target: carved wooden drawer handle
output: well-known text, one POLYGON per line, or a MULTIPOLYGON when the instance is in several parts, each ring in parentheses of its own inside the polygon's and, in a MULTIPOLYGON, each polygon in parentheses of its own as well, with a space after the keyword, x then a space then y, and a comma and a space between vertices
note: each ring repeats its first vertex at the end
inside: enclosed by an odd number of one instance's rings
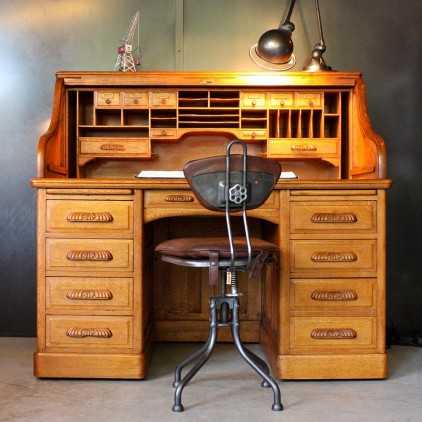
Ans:
POLYGON ((93 223, 109 223, 113 222, 113 217, 111 213, 107 212, 72 212, 66 216, 67 222, 76 223, 88 223, 86 222, 93 223))
POLYGON ((71 300, 112 300, 113 296, 112 292, 107 289, 74 289, 66 292, 66 297, 71 300))
POLYGON ((193 202, 194 200, 194 198, 192 196, 188 195, 178 195, 172 194, 166 196, 165 199, 166 202, 193 202))
POLYGON ((311 261, 318 263, 323 263, 327 262, 331 263, 342 262, 354 262, 358 259, 357 255, 353 252, 315 252, 311 257, 311 261))
POLYGON ((313 152, 317 151, 317 147, 313 145, 292 145, 291 147, 291 151, 300 152, 313 152))
POLYGON ((328 339, 326 340, 339 339, 353 339, 357 337, 357 333, 354 329, 350 328, 317 328, 312 330, 311 335, 310 333, 311 338, 321 340, 328 339))
POLYGON ((107 250, 96 250, 92 251, 88 250, 72 250, 67 253, 66 258, 70 261, 109 261, 113 260, 113 256, 111 252, 107 250))
POLYGON ((114 144, 106 143, 108 144, 102 144, 99 148, 103 151, 119 151, 121 152, 126 150, 125 146, 120 144, 114 144))
POLYGON ((73 338, 84 338, 88 337, 101 338, 111 338, 113 334, 112 335, 112 331, 108 328, 84 328, 72 327, 66 331, 66 336, 73 338))
POLYGON ((311 222, 317 224, 321 223, 336 224, 352 224, 357 222, 358 220, 357 216, 353 213, 314 213, 311 218, 311 222))
POLYGON ((358 295, 355 290, 348 289, 346 290, 334 290, 330 291, 320 290, 314 290, 311 294, 311 299, 315 301, 354 301, 358 299, 358 295))

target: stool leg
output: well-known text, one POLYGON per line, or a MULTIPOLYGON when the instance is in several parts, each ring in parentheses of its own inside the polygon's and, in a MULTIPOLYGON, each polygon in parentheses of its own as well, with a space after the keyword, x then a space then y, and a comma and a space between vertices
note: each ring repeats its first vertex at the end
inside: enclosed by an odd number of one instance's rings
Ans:
POLYGON ((182 370, 188 365, 201 357, 207 350, 209 346, 211 339, 212 334, 210 330, 209 336, 205 344, 198 350, 189 356, 183 361, 178 365, 176 366, 174 378, 173 387, 176 388, 178 384, 179 384, 182 377, 182 370))
POLYGON ((269 384, 273 391, 273 400, 272 411, 280 411, 284 409, 281 402, 281 396, 279 387, 277 383, 270 375, 263 371, 259 365, 255 362, 245 350, 245 348, 240 339, 239 326, 239 302, 237 298, 233 303, 232 333, 235 345, 240 354, 247 363, 269 384))
MULTIPOLYGON (((270 375, 270 369, 267 363, 262 359, 245 346, 243 346, 244 350, 251 360, 252 359, 255 363, 256 365, 260 367, 260 369, 268 375, 270 375)), ((268 388, 270 387, 270 385, 264 378, 261 383, 261 387, 268 388)))
POLYGON ((211 317, 210 324, 210 333, 209 338, 205 346, 202 356, 197 355, 198 360, 192 368, 188 372, 177 384, 175 389, 174 398, 174 404, 172 408, 173 412, 182 412, 184 409, 182 402, 182 393, 184 388, 208 360, 213 350, 216 343, 217 337, 217 313, 215 300, 211 298, 210 303, 210 313, 211 317))

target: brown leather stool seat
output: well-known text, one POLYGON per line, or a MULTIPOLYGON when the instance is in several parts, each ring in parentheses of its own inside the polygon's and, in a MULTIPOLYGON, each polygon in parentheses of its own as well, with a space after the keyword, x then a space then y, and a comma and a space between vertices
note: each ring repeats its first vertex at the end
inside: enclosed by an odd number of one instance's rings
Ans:
MULTIPOLYGON (((161 243, 156 247, 155 251, 163 255, 172 256, 180 258, 193 259, 205 259, 209 257, 210 252, 217 252, 220 258, 230 258, 230 247, 228 237, 202 238, 180 238, 168 240, 161 243)), ((256 238, 251 238, 252 256, 254 257, 262 253, 269 255, 277 253, 278 249, 276 245, 264 240, 256 238)), ((247 258, 248 254, 246 240, 243 238, 234 238, 234 247, 237 258, 247 258)))

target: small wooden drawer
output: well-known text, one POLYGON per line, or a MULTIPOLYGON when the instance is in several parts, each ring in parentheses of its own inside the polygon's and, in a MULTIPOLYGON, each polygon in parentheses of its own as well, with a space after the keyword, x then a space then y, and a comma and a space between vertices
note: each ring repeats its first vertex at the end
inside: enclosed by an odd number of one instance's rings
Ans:
POLYGON ((311 158, 320 157, 340 157, 340 144, 339 140, 318 139, 317 141, 301 139, 284 138, 286 139, 269 139, 267 145, 267 153, 268 157, 313 157, 311 158))
POLYGON ((176 191, 174 190, 147 190, 144 194, 144 204, 145 208, 167 208, 171 207, 178 208, 197 208, 199 209, 204 208, 202 206, 191 191, 185 190, 176 191))
POLYGON ((291 240, 290 245, 290 258, 291 272, 303 274, 307 273, 318 276, 328 276, 333 273, 343 275, 362 276, 369 273, 374 276, 377 268, 376 255, 376 240, 347 240, 344 239, 340 240, 291 240))
POLYGON ((176 138, 177 136, 177 129, 175 128, 151 128, 150 133, 151 138, 176 138))
POLYGON ((104 313, 121 313, 131 314, 133 311, 133 278, 89 278, 67 277, 46 277, 46 303, 47 313, 63 313, 72 312, 87 313, 91 312, 104 313))
POLYGON ((347 349, 349 353, 355 349, 372 349, 376 347, 376 318, 372 317, 295 317, 290 319, 290 346, 293 352, 297 351, 305 353, 315 351, 338 352, 339 349, 347 349))
POLYGON ((270 93, 270 99, 269 104, 270 108, 277 108, 292 107, 294 103, 294 94, 291 92, 280 92, 276 93, 270 93))
POLYGON ((48 315, 46 318, 46 344, 47 350, 64 348, 69 349, 80 349, 81 352, 91 349, 105 351, 119 348, 130 349, 133 345, 133 326, 132 317, 124 316, 104 317, 106 316, 60 316, 48 315))
POLYGON ((123 105, 126 106, 143 107, 147 107, 149 103, 149 99, 148 92, 144 91, 126 91, 122 93, 123 99, 123 105))
POLYGON ((120 234, 133 232, 133 201, 112 201, 96 200, 48 199, 46 210, 46 228, 47 232, 69 232, 81 234, 96 232, 113 233, 117 232, 120 234))
POLYGON ((95 103, 97 107, 113 107, 120 106, 121 104, 121 95, 120 91, 113 91, 105 90, 103 91, 96 91, 95 94, 95 103))
POLYGON ((241 138, 247 140, 257 140, 255 139, 265 140, 267 137, 267 131, 265 130, 254 129, 250 130, 241 130, 241 138))
POLYGON ((103 271, 107 272, 112 271, 133 271, 133 241, 124 239, 56 239, 50 238, 46 240, 46 265, 47 271, 103 271))
POLYGON ((294 99, 295 106, 299 107, 310 108, 320 108, 322 105, 322 93, 316 92, 295 92, 294 99))
POLYGON ((172 91, 152 91, 154 92, 150 92, 150 106, 153 108, 167 108, 171 107, 172 108, 176 107, 177 101, 177 96, 176 92, 172 91))
POLYGON ((266 93, 262 92, 242 92, 241 95, 241 107, 246 108, 265 108, 266 106, 266 93))
POLYGON ((96 138, 90 137, 88 138, 80 138, 80 154, 83 155, 108 156, 128 156, 133 155, 145 157, 151 157, 151 147, 150 140, 139 138, 135 139, 105 138, 96 138))
POLYGON ((376 215, 377 205, 376 201, 315 201, 313 202, 291 202, 290 209, 290 229, 292 233, 329 233, 362 232, 375 233, 377 217, 376 215))
POLYGON ((307 311, 312 310, 318 311, 332 309, 339 309, 343 310, 357 308, 370 308, 375 306, 376 302, 376 278, 371 279, 292 279, 290 283, 290 305, 293 310, 303 310, 307 311))

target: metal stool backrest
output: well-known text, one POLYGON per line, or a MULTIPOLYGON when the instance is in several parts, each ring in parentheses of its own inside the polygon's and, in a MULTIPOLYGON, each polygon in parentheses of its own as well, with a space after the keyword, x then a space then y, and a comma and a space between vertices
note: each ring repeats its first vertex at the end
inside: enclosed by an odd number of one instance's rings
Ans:
POLYGON ((271 193, 280 176, 281 168, 279 163, 265 158, 247 155, 247 147, 245 143, 235 140, 228 144, 225 156, 218 156, 190 161, 184 166, 184 173, 192 190, 201 204, 207 209, 216 211, 225 212, 228 236, 231 254, 231 263, 233 267, 236 256, 230 220, 231 213, 241 211, 242 215, 246 241, 248 249, 248 268, 251 263, 252 255, 249 231, 247 221, 246 210, 257 208, 264 203, 271 193), (231 150, 235 144, 242 146, 242 154, 232 154, 231 150))

